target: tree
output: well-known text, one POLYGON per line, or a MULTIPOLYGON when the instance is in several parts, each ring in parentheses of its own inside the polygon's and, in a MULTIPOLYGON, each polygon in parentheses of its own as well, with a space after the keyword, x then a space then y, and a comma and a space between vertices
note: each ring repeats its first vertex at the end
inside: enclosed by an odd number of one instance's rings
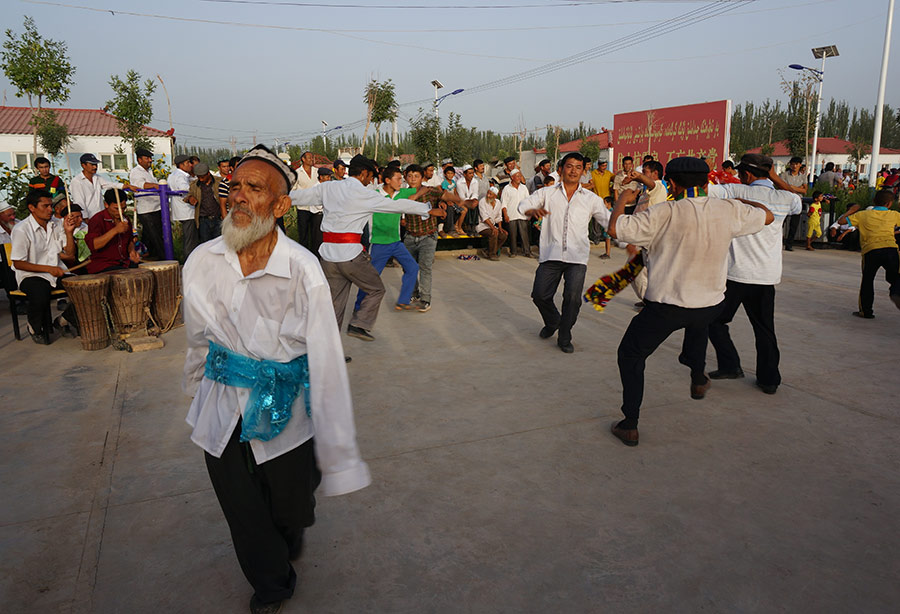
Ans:
POLYGON ((55 158, 60 152, 66 150, 72 139, 67 126, 59 123, 55 110, 49 109, 45 109, 40 111, 33 117, 32 122, 36 127, 37 135, 43 149, 51 158, 55 158))
POLYGON ((433 113, 427 112, 420 108, 417 117, 411 120, 411 128, 409 134, 410 139, 413 150, 419 163, 423 164, 436 159, 438 150, 438 132, 439 128, 438 121, 433 113))
POLYGON ((43 102, 62 103, 68 100, 75 70, 67 55, 67 47, 65 42, 42 38, 38 31, 32 17, 25 17, 24 24, 25 31, 20 37, 16 37, 11 29, 6 29, 6 37, 0 57, 0 66, 9 80, 17 89, 16 96, 27 98, 32 114, 33 138, 33 153, 37 154, 38 125, 35 121, 35 115, 41 112, 43 102))
POLYGON ((152 120, 152 102, 151 97, 156 87, 152 79, 147 79, 141 88, 140 80, 141 76, 135 70, 128 70, 124 81, 116 75, 111 76, 109 84, 115 94, 114 98, 106 103, 107 110, 117 118, 119 132, 123 141, 130 143, 133 149, 143 147, 152 151, 152 145, 149 139, 144 134, 144 126, 152 120))
POLYGON ((812 158, 810 158, 809 151, 810 128, 815 128, 816 118, 811 116, 813 107, 817 104, 818 96, 814 90, 815 86, 819 81, 819 76, 805 70, 801 76, 792 81, 785 78, 784 73, 780 72, 782 89, 789 97, 789 104, 787 114, 788 126, 787 131, 788 147, 794 156, 803 155, 812 171, 815 163, 816 152, 812 152, 812 158), (801 118, 805 115, 805 123, 801 118))
POLYGON ((392 122, 397 118, 398 112, 395 94, 395 86, 390 78, 382 83, 372 79, 367 85, 364 92, 364 101, 367 105, 367 123, 364 138, 364 144, 367 138, 369 122, 374 123, 376 133, 374 158, 378 157, 378 146, 380 135, 380 127, 383 122, 392 122))
POLYGON ((471 159, 472 151, 472 131, 463 126, 460 115, 452 112, 448 116, 448 123, 442 138, 441 147, 442 155, 453 160, 455 164, 459 164, 471 159))
POLYGON ((870 154, 871 150, 871 144, 864 140, 861 139, 856 141, 851 141, 847 147, 848 159, 858 170, 861 160, 870 154))
POLYGON ((596 141, 592 141, 584 139, 581 144, 579 151, 582 155, 594 162, 598 161, 601 151, 599 145, 596 141))

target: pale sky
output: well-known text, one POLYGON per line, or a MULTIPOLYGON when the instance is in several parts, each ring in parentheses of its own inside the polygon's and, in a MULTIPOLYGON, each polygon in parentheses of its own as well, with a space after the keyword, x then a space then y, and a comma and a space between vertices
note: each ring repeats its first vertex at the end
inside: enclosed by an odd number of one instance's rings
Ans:
MULTIPOLYGON (((477 0, 340 0, 333 2, 234 0, 158 0, 151 2, 104 0, 64 0, 68 7, 50 3, 0 0, 4 26, 21 33, 23 16, 33 15, 43 36, 66 41, 77 72, 68 108, 100 108, 111 96, 108 78, 134 68, 145 78, 161 75, 169 89, 176 136, 183 145, 221 146, 236 136, 239 148, 249 146, 256 130, 258 142, 289 141, 299 144, 321 129, 322 119, 334 126, 356 123, 366 115, 361 93, 369 78, 394 79, 399 103, 433 99, 433 78, 445 84, 442 94, 464 87, 465 93, 447 98, 439 108, 443 119, 451 111, 461 114, 464 125, 501 132, 556 124, 573 128, 579 121, 612 129, 614 113, 725 99, 738 103, 783 97, 778 70, 792 63, 818 67, 810 48, 836 44, 841 56, 827 60, 823 99, 842 98, 852 105, 874 108, 884 37, 888 0, 769 0, 718 2, 653 1, 477 0), (548 68, 543 75, 492 88, 483 86, 591 50, 586 59, 574 58, 569 66, 548 68), (694 10, 694 16, 672 24, 672 32, 647 31, 694 10), (699 23, 697 19, 724 4, 734 9, 699 23), (245 25, 228 25, 188 20, 211 20, 245 25), (72 5, 110 11, 88 11, 72 5)), ((900 107, 900 50, 896 23, 892 38, 894 57, 889 69, 886 103, 900 107)), ((167 102, 160 86, 154 96, 154 127, 168 129, 167 102)), ((2 74, 0 84, 8 105, 26 105, 2 74)), ((420 105, 401 108, 401 131, 420 105)))

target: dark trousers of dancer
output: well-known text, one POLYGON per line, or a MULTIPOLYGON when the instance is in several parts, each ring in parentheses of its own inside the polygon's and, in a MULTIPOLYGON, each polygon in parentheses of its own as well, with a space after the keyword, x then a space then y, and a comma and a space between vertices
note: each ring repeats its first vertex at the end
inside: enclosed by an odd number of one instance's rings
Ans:
POLYGON ((318 256, 318 251, 323 239, 321 225, 323 217, 323 213, 313 213, 307 210, 303 210, 297 209, 298 242, 314 254, 318 256))
POLYGON ((784 240, 784 246, 792 249, 792 245, 793 241, 796 237, 800 223, 802 214, 787 215, 787 234, 784 240))
POLYGON ((229 526, 236 554, 243 573, 253 588, 257 599, 263 603, 281 601, 292 596, 296 581, 296 574, 290 561, 298 556, 302 547, 304 529, 314 524, 315 490, 321 479, 315 460, 313 439, 292 450, 260 465, 255 462, 249 443, 240 443, 241 422, 239 421, 221 457, 217 458, 205 452, 206 463, 211 482, 229 526))
POLYGON ((775 286, 771 285, 748 284, 728 280, 722 312, 709 327, 709 339, 716 352, 718 370, 728 373, 735 373, 742 370, 739 354, 730 337, 728 325, 733 319, 739 307, 743 306, 754 331, 757 355, 756 362, 757 381, 764 386, 778 386, 782 382, 779 370, 780 353, 778 348, 774 325, 775 286))
POLYGON ((859 294, 859 311, 866 315, 873 315, 874 291, 874 280, 879 269, 884 267, 885 273, 885 279, 890 286, 890 296, 894 297, 900 295, 900 251, 896 248, 887 247, 872 250, 862 255, 862 277, 859 294))
POLYGON ((374 326, 382 300, 385 293, 385 288, 380 276, 372 264, 370 255, 364 251, 351 260, 344 262, 337 262, 322 261, 322 268, 329 285, 338 326, 341 329, 351 286, 354 283, 365 295, 360 304, 359 309, 354 311, 349 325, 370 331, 374 326))
POLYGON ((618 363, 623 390, 623 402, 622 409, 625 419, 619 426, 624 429, 633 429, 637 427, 644 388, 644 375, 646 359, 676 330, 685 329, 682 351, 678 361, 691 368, 691 385, 701 385, 706 383, 705 367, 709 325, 721 312, 723 303, 714 306, 701 308, 688 308, 644 300, 644 307, 631 321, 618 347, 618 363))
POLYGON ((162 232, 162 220, 160 211, 155 211, 150 213, 138 214, 138 218, 141 226, 141 232, 140 236, 141 240, 147 248, 151 258, 159 260, 165 259, 165 253, 162 232))
POLYGON ((565 345, 571 342, 571 330, 575 323, 581 306, 583 289, 587 265, 557 261, 546 261, 540 263, 536 272, 531 296, 541 315, 545 326, 558 330, 557 344, 565 345), (562 313, 558 310, 553 300, 561 279, 564 279, 562 313))

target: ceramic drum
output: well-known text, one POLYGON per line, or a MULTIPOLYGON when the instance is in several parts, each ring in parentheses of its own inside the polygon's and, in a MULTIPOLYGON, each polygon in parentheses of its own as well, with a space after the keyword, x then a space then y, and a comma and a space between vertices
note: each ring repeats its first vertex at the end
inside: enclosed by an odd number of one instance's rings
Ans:
POLYGON ((151 311, 157 323, 164 331, 183 324, 183 319, 181 311, 182 287, 181 268, 179 262, 174 260, 143 263, 139 265, 140 269, 148 270, 153 274, 155 283, 151 305, 151 311))
POLYGON ((154 275, 149 271, 136 268, 113 271, 106 274, 110 279, 110 309, 115 330, 120 336, 139 335, 146 335, 154 283, 154 275))
POLYGON ((81 344, 84 350, 99 350, 108 346, 110 342, 107 322, 102 305, 107 296, 110 283, 109 275, 85 275, 69 277, 62 279, 62 283, 76 311, 81 344))

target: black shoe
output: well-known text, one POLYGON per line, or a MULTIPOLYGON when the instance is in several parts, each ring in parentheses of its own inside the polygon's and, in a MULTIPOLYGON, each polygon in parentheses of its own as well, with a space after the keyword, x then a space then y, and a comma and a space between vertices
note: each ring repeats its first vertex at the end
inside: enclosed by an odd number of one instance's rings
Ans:
POLYGON ((539 333, 539 336, 544 339, 552 337, 555 333, 557 329, 548 326, 544 326, 539 333))
POLYGON ((856 311, 851 313, 851 315, 862 318, 867 319, 874 319, 874 316, 875 317, 873 313, 866 314, 862 312, 858 311, 856 311))
POLYGON ((769 385, 763 384, 757 381, 756 385, 765 393, 771 395, 775 394, 777 391, 778 385, 769 385))
POLYGON ((740 368, 736 371, 732 372, 728 372, 721 370, 716 370, 708 373, 708 377, 711 379, 721 380, 722 379, 737 379, 745 377, 744 373, 740 368))
POLYGON ((251 598, 250 605, 250 610, 251 614, 278 614, 282 609, 284 601, 280 601, 264 604, 259 601, 255 595, 251 598))
POLYGON ((367 331, 359 327, 348 325, 347 334, 350 336, 366 341, 373 341, 376 339, 367 331))
POLYGON ((639 442, 639 434, 637 429, 625 429, 618 427, 618 423, 614 422, 611 426, 611 430, 612 434, 622 441, 624 445, 632 447, 637 446, 639 442))
POLYGON ((710 389, 711 385, 711 381, 708 377, 704 384, 699 385, 691 384, 690 389, 690 395, 692 399, 698 400, 702 400, 705 396, 706 392, 710 389))
POLYGON ((348 356, 345 356, 345 363, 350 363, 352 361, 352 357, 348 356))
POLYGON ((561 351, 568 354, 574 353, 574 348, 573 343, 570 342, 566 343, 559 343, 558 346, 561 351))
POLYGON ((31 338, 36 344, 43 345, 49 345, 49 342, 47 341, 42 333, 31 333, 31 338))
POLYGON ((793 246, 790 244, 786 244, 785 246, 785 250, 788 251, 793 251, 793 246))

